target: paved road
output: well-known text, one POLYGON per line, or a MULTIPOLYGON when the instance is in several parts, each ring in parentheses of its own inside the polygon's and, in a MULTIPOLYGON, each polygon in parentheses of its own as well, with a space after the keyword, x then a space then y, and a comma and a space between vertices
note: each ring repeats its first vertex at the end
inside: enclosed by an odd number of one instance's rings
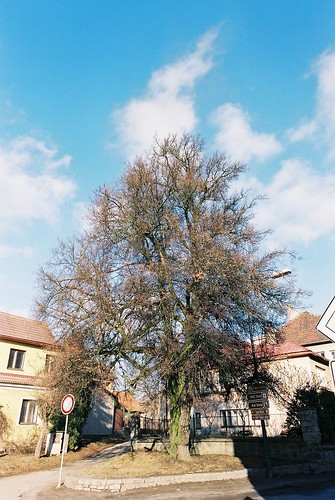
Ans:
POLYGON ((200 500, 214 499, 221 500, 302 500, 306 499, 327 500, 335 498, 335 483, 334 472, 304 477, 300 475, 292 477, 256 480, 251 483, 249 479, 237 480, 231 480, 200 483, 192 483, 134 490, 119 494, 86 492, 52 488, 46 489, 39 493, 35 500, 71 500, 88 499, 97 500, 101 499, 140 500, 187 500, 191 499, 200 500))
MULTIPOLYGON (((48 499, 59 498, 75 498, 72 490, 68 490, 64 488, 57 488, 59 480, 60 468, 51 470, 35 472, 8 477, 0 478, 0 500, 34 500, 43 494, 42 498, 48 499), (68 497, 62 496, 63 492, 67 493, 67 491, 70 493, 68 497), (43 492, 47 491, 47 497, 43 492)), ((116 456, 130 450, 130 443, 120 443, 104 450, 96 455, 95 462, 116 456)), ((64 467, 62 473, 62 479, 68 474, 71 474, 80 468, 84 468, 91 464, 92 459, 79 461, 64 467)), ((82 491, 80 496, 76 498, 85 498, 84 494, 82 491)), ((86 498, 93 498, 91 495, 86 498)))
MULTIPOLYGON (((108 492, 103 493, 78 491, 71 490, 64 487, 58 488, 59 469, 50 470, 8 477, 0 479, 0 500, 54 500, 119 499, 145 500, 150 499, 155 500, 212 499, 235 500, 298 500, 314 498, 320 500, 329 500, 335 498, 335 476, 333 472, 316 475, 301 475, 270 479, 253 479, 251 483, 249 479, 218 481, 199 483, 188 483, 135 490, 117 494, 108 492)), ((129 443, 121 443, 102 452, 93 460, 97 461, 123 453, 129 449, 129 443)), ((69 465, 64 468, 62 478, 83 467, 87 467, 87 463, 93 461, 90 459, 69 465)))

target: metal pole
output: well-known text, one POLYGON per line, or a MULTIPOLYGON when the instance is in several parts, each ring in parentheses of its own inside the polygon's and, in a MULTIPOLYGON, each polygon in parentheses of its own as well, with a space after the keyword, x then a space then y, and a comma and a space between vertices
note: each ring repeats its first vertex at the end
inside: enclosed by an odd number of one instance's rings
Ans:
POLYGON ((264 445, 265 454, 267 466, 267 470, 268 476, 270 478, 274 477, 272 475, 272 470, 269 453, 268 442, 266 428, 264 419, 261 419, 262 435, 263 435, 264 445))
POLYGON ((59 488, 61 485, 62 471, 64 458, 65 448, 65 444, 67 432, 68 422, 68 415, 66 415, 65 426, 64 434, 63 438, 62 449, 62 453, 60 470, 59 479, 57 488, 59 488))

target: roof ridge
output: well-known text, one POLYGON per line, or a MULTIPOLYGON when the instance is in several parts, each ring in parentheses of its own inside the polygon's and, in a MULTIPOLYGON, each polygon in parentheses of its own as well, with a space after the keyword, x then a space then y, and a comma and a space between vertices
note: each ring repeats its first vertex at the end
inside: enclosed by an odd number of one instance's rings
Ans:
POLYGON ((19 319, 21 320, 35 322, 45 324, 47 325, 48 324, 44 321, 33 318, 26 318, 26 317, 15 314, 9 313, 4 311, 0 311, 0 315, 4 315, 19 319))
POLYGON ((299 312, 297 315, 287 321, 283 326, 284 327, 291 323, 295 321, 299 318, 304 314, 306 314, 309 316, 313 316, 316 318, 321 317, 321 314, 318 314, 310 312, 306 310, 299 312))

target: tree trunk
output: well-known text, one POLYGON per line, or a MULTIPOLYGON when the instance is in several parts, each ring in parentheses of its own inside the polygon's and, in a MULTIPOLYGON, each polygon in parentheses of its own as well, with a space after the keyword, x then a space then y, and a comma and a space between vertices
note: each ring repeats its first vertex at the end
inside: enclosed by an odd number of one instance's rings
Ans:
POLYGON ((182 374, 181 376, 174 376, 170 378, 169 383, 170 409, 170 436, 169 453, 174 459, 186 460, 190 459, 189 446, 190 428, 189 430, 190 406, 183 399, 183 395, 185 387, 185 378, 182 374))
POLYGON ((44 420, 42 420, 42 424, 40 434, 36 445, 35 452, 35 458, 39 458, 41 457, 41 453, 42 447, 47 431, 47 422, 44 420))

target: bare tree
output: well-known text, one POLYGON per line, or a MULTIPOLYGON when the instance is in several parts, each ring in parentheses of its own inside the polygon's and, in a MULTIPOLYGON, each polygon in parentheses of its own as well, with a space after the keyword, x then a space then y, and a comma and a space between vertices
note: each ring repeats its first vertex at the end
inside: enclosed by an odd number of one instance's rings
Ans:
POLYGON ((52 357, 52 361, 44 372, 39 374, 43 384, 43 389, 38 392, 37 397, 40 418, 42 422, 40 435, 35 450, 35 457, 39 459, 44 440, 49 426, 54 430, 63 430, 65 421, 60 409, 62 398, 69 393, 73 394, 75 398, 75 406, 70 418, 68 427, 70 436, 69 445, 71 449, 77 449, 80 443, 81 431, 85 423, 90 407, 92 396, 95 390, 100 390, 114 382, 114 373, 109 367, 85 347, 82 336, 74 335, 63 339, 59 344, 52 357))
POLYGON ((156 141, 150 152, 129 165, 119 185, 114 189, 105 186, 98 191, 90 207, 90 227, 85 233, 66 243, 61 243, 54 253, 52 260, 39 274, 41 293, 38 303, 40 314, 61 335, 82 334, 86 346, 93 350, 97 357, 128 376, 131 368, 133 384, 155 372, 158 384, 164 384, 169 401, 170 417, 170 453, 180 459, 188 455, 190 409, 197 394, 202 374, 210 369, 220 369, 226 388, 236 387, 246 374, 245 340, 249 338, 250 323, 254 334, 265 336, 280 324, 287 305, 293 302, 291 290, 286 281, 278 282, 270 277, 291 253, 284 251, 261 253, 260 245, 265 234, 256 229, 252 223, 254 200, 249 201, 245 192, 233 193, 232 184, 244 170, 244 166, 233 162, 223 154, 217 153, 206 157, 202 139, 186 135, 182 137, 171 136, 160 142, 156 141))

